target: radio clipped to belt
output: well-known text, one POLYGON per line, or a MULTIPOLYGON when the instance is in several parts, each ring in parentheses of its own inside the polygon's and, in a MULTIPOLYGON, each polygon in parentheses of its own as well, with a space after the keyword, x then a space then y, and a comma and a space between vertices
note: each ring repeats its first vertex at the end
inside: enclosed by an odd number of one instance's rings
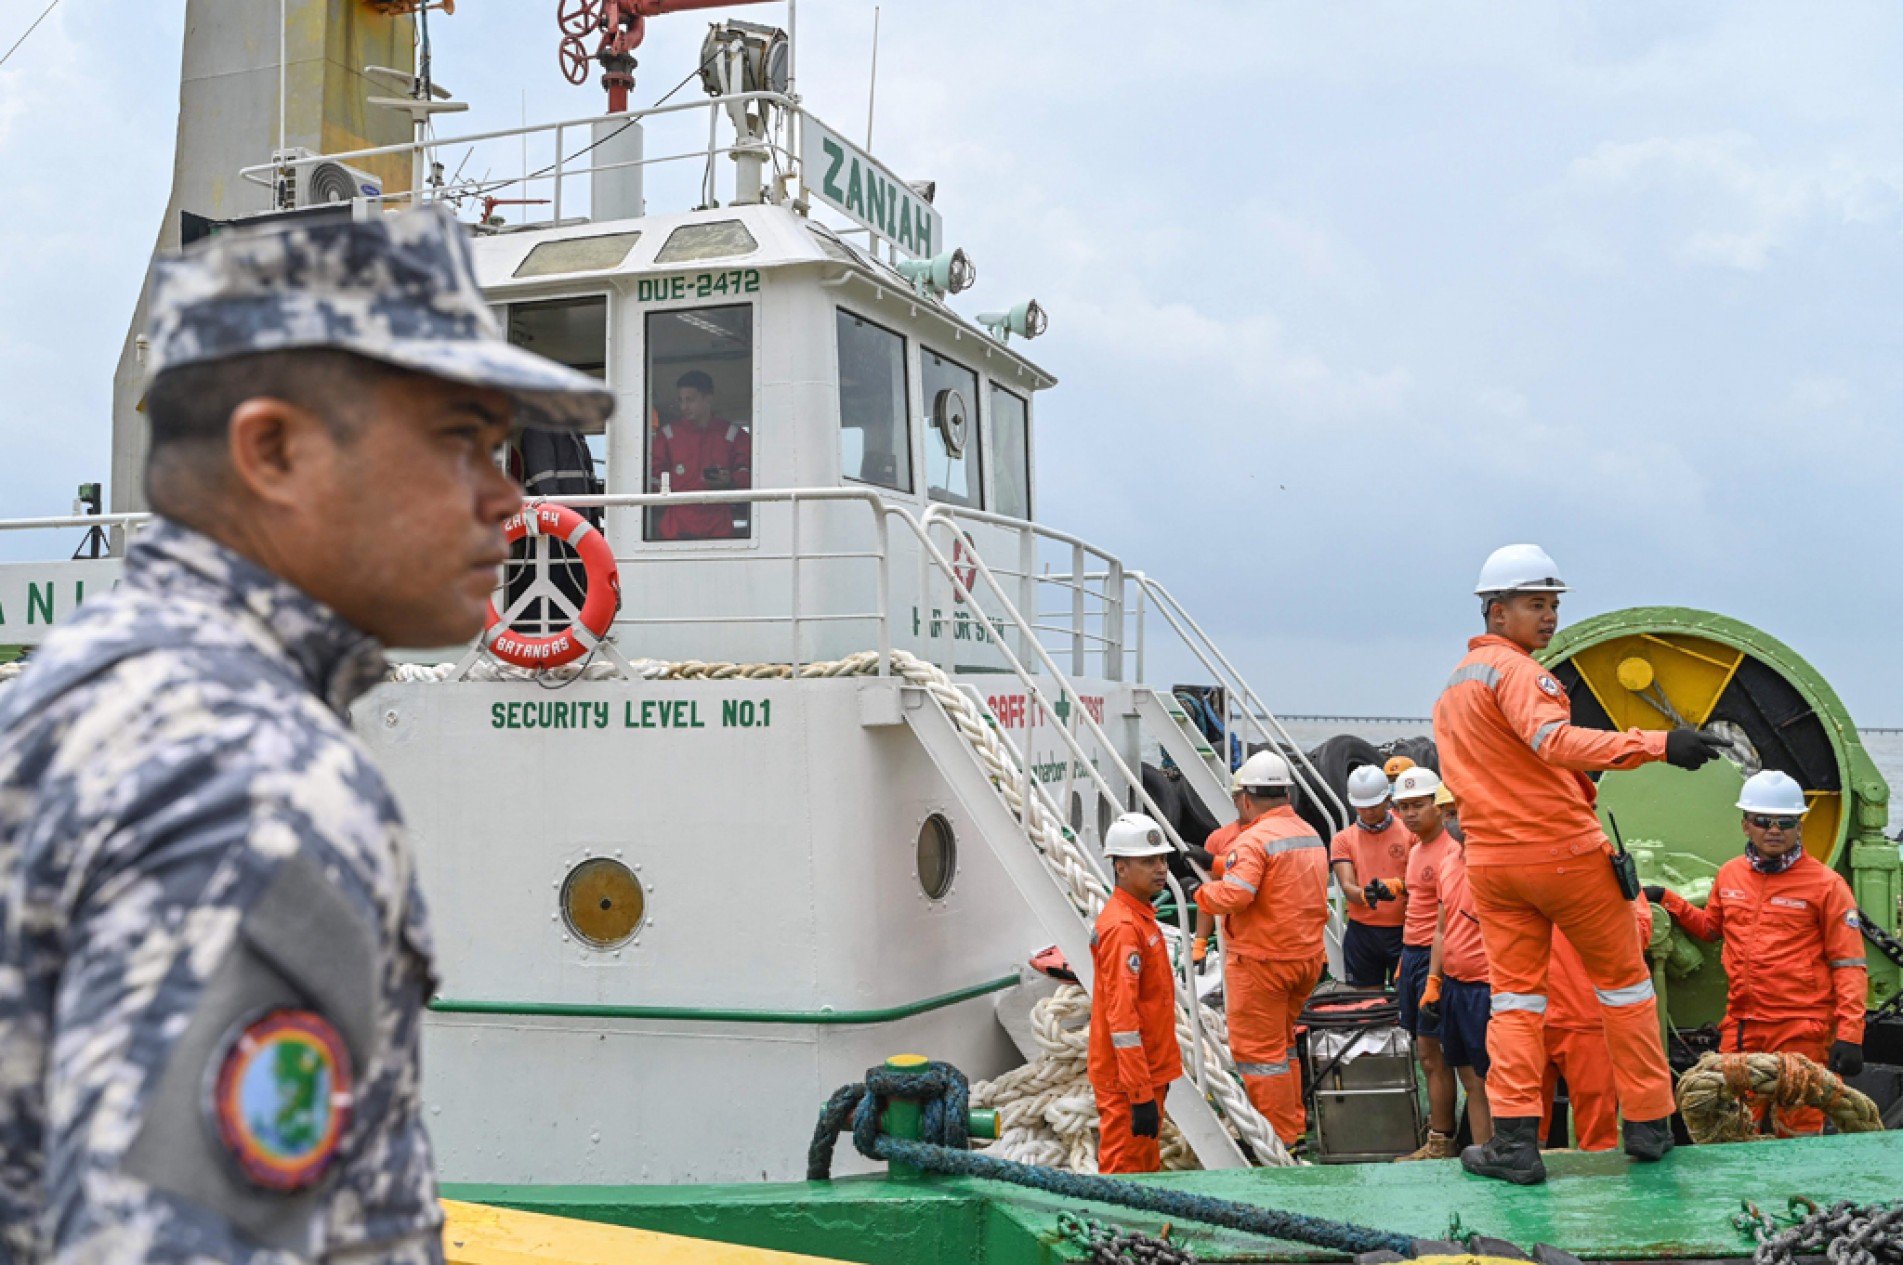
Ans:
POLYGON ((1635 860, 1625 847, 1614 815, 1607 813, 1607 819, 1611 829, 1615 846, 1611 856, 1612 867, 1621 892, 1628 901, 1637 900, 1641 893, 1641 885, 1635 860))

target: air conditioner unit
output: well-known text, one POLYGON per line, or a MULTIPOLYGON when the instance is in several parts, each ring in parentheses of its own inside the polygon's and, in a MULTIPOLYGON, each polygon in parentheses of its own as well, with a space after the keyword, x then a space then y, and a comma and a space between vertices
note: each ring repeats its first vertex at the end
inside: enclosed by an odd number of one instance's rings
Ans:
POLYGON ((372 174, 332 160, 319 160, 319 156, 308 150, 296 147, 273 152, 273 163, 282 163, 286 174, 277 202, 280 209, 299 209, 336 204, 347 204, 360 197, 377 198, 383 195, 383 181, 372 174))
POLYGON ((301 208, 331 204, 347 204, 360 197, 379 198, 383 193, 383 182, 372 174, 338 162, 326 160, 296 169, 295 205, 301 208))

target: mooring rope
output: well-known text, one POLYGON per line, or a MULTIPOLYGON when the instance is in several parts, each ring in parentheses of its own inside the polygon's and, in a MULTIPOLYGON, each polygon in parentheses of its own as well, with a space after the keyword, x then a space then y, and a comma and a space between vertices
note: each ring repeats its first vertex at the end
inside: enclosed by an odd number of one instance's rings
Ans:
POLYGON ((950 1064, 932 1062, 905 1071, 879 1066, 868 1070, 865 1082, 840 1087, 823 1107, 809 1148, 807 1180, 828 1181, 837 1138, 849 1129, 860 1154, 888 1163, 909 1164, 925 1172, 1006 1182, 1066 1198, 1109 1204, 1351 1254, 1390 1251, 1411 1256, 1416 1240, 1398 1233, 1097 1175, 1070 1173, 1002 1160, 967 1150, 969 1092, 963 1074, 950 1064), (893 1099, 921 1105, 921 1140, 900 1139, 880 1132, 879 1119, 893 1099))
POLYGON ((1774 1108, 1810 1107, 1822 1110, 1842 1133, 1879 1132, 1884 1126, 1873 1100, 1844 1084, 1838 1076, 1801 1055, 1785 1053, 1708 1053, 1679 1080, 1677 1102, 1693 1141, 1699 1144, 1749 1141, 1760 1137, 1752 1105, 1767 1104, 1774 1108))

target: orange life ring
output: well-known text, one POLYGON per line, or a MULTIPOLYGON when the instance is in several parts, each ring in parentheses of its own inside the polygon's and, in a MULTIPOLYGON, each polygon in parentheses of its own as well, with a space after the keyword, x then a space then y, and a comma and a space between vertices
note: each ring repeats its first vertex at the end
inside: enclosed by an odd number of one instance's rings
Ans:
POLYGON ((487 612, 482 645, 492 655, 516 666, 533 669, 567 665, 595 648, 609 631, 620 604, 618 568, 609 545, 602 533, 578 512, 564 505, 547 503, 525 508, 505 524, 505 535, 510 544, 536 534, 563 539, 579 553, 588 584, 577 622, 550 636, 527 636, 515 633, 505 625, 492 597, 487 612))

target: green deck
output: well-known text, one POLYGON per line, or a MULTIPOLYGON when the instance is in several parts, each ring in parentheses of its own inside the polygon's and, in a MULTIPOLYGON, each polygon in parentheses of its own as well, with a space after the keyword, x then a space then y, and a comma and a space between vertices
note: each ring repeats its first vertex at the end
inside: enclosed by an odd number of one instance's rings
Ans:
MULTIPOLYGON (((1462 1227, 1527 1246, 1546 1241, 1589 1260, 1721 1259, 1748 1256, 1753 1245, 1729 1224, 1744 1198, 1779 1213, 1794 1194, 1818 1200, 1887 1200, 1903 1196, 1903 1132, 1680 1149, 1659 1165, 1632 1165, 1620 1154, 1549 1153, 1550 1180, 1544 1187, 1518 1188, 1467 1176, 1455 1161, 1175 1174, 1140 1179, 1212 1195, 1432 1238, 1445 1237, 1456 1214, 1462 1227)), ((604 1222, 880 1265, 1034 1265, 1079 1259, 1075 1251, 1054 1242, 1056 1215, 1079 1205, 1021 1188, 971 1180, 856 1178, 825 1184, 793 1183, 727 1186, 620 1187, 449 1185, 444 1196, 604 1222)), ((1178 1223, 1171 1236, 1211 1262, 1325 1259, 1284 1245, 1178 1223)), ((1113 1209, 1088 1204, 1090 1215, 1154 1233, 1157 1218, 1119 1217, 1113 1209)))

